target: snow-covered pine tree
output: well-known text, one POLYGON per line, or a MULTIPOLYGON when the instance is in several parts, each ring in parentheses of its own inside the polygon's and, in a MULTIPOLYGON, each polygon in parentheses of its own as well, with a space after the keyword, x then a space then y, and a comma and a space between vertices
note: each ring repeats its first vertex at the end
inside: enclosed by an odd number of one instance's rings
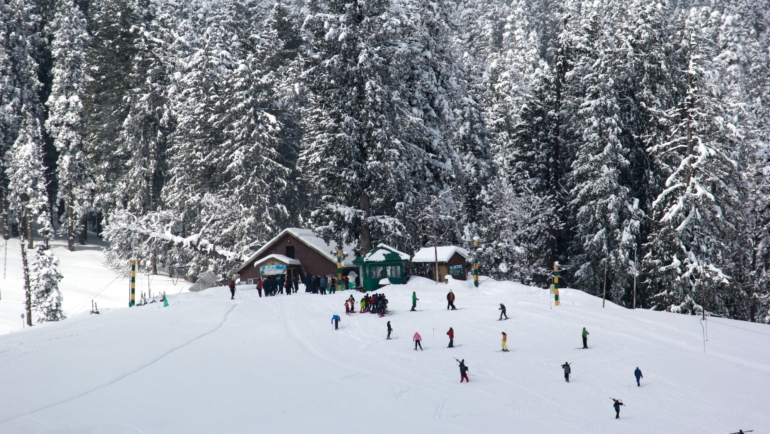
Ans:
POLYGON ((34 256, 30 263, 30 288, 32 295, 32 307, 35 317, 35 322, 59 321, 65 318, 62 310, 62 302, 63 298, 58 286, 63 276, 59 269, 59 260, 51 249, 42 244, 36 248, 34 256))
MULTIPOLYGON (((83 147, 91 194, 91 201, 88 211, 99 210, 107 215, 119 205, 119 200, 126 197, 126 192, 118 190, 119 179, 126 171, 125 155, 118 152, 123 126, 131 106, 125 103, 131 88, 130 74, 134 71, 133 62, 136 56, 135 31, 139 19, 132 0, 96 0, 89 5, 89 24, 91 38, 86 51, 85 62, 86 79, 83 94, 83 147)), ((81 242, 85 241, 84 236, 85 226, 81 233, 81 242)))
POLYGON ((580 80, 578 96, 582 96, 575 120, 575 128, 580 134, 571 168, 570 206, 574 215, 572 270, 575 285, 590 293, 599 294, 606 284, 608 294, 616 304, 625 305, 626 290, 631 286, 632 269, 630 265, 639 234, 639 227, 642 215, 638 208, 638 201, 630 197, 629 189, 623 182, 624 174, 628 169, 628 149, 623 146, 620 139, 622 124, 620 117, 616 81, 623 71, 615 65, 613 54, 624 49, 613 37, 614 30, 605 24, 613 22, 612 8, 599 2, 586 6, 579 36, 578 52, 575 62, 575 78, 580 80))
POLYGON ((75 251, 75 225, 82 219, 87 199, 86 183, 81 131, 83 127, 81 95, 83 91, 84 77, 84 58, 88 40, 85 16, 74 0, 62 0, 57 2, 53 21, 49 25, 48 32, 52 35, 51 48, 53 63, 53 85, 47 102, 48 114, 45 126, 59 155, 57 163, 57 174, 59 197, 65 204, 66 209, 61 222, 66 231, 69 251, 75 251))
POLYGON ((735 123, 729 107, 733 102, 723 86, 717 62, 720 52, 716 44, 721 15, 707 6, 692 9, 683 21, 680 36, 681 58, 677 73, 683 76, 682 102, 670 113, 672 128, 669 139, 649 148, 659 168, 666 175, 665 188, 652 204, 653 229, 646 247, 647 253, 643 263, 655 309, 694 313, 704 309, 727 315, 727 303, 734 298, 729 259, 741 218, 739 212, 744 183, 739 171, 743 157, 740 125, 735 123))

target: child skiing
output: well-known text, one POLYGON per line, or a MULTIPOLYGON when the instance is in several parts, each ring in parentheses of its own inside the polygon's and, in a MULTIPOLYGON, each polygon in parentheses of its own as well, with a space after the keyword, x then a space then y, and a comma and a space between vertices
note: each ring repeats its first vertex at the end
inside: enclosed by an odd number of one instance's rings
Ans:
POLYGON ((588 349, 587 342, 587 338, 589 334, 589 333, 584 326, 582 333, 583 349, 588 349))
POLYGON ((417 332, 416 332, 413 337, 413 339, 415 343, 415 350, 416 352, 418 345, 421 351, 423 350, 423 349, 421 345, 421 337, 419 333, 417 332))
POLYGON ((393 329, 392 329, 390 321, 388 321, 387 324, 387 339, 390 340, 391 338, 391 334, 393 329))
POLYGON ((638 387, 640 387, 640 379, 643 378, 642 372, 641 371, 637 366, 634 372, 634 373, 638 387))
POLYGON ((564 362, 566 363, 562 365, 564 372, 565 381, 569 383, 569 380, 571 372, 571 368, 569 363, 568 362, 564 362))
POLYGON ((616 412, 616 419, 619 419, 620 406, 622 406, 624 405, 621 401, 617 399, 611 398, 614 401, 613 406, 616 412))
POLYGON ((338 328, 338 323, 339 325, 340 318, 339 316, 335 314, 332 318, 332 322, 334 323, 335 329, 336 331, 338 328))
POLYGON ((503 352, 507 352, 509 351, 507 347, 507 334, 504 332, 502 332, 502 350, 503 352))
POLYGON ((506 320, 508 319, 506 312, 506 308, 504 304, 502 303, 500 303, 500 307, 498 310, 502 311, 501 312, 499 320, 502 320, 504 315, 506 320))
POLYGON ((456 308, 454 305, 455 296, 451 289, 447 295, 447 300, 448 302, 447 309, 448 311, 451 307, 451 310, 456 310, 456 308))
POLYGON ((468 377, 467 372, 469 369, 464 363, 464 358, 463 360, 459 360, 455 359, 457 362, 458 360, 461 376, 461 383, 464 381, 469 382, 469 378, 468 377))
POLYGON ((447 334, 449 338, 449 343, 448 348, 453 348, 453 344, 454 332, 452 327, 450 327, 448 332, 447 333, 447 334))
POLYGON ((419 299, 417 298, 416 293, 417 292, 413 292, 412 297, 412 306, 411 311, 416 311, 416 304, 419 299))

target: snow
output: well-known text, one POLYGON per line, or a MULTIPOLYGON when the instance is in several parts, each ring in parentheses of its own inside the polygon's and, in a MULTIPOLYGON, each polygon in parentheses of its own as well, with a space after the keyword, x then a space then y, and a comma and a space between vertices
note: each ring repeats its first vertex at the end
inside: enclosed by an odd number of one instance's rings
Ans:
MULTIPOLYGON (((268 242, 248 259, 244 264, 248 264, 253 261, 275 242, 286 233, 290 234, 306 243, 310 247, 329 260, 336 263, 337 259, 336 254, 336 246, 326 242, 315 234, 312 230, 296 228, 287 228, 268 242)), ((342 263, 343 267, 348 268, 356 267, 353 263, 354 257, 354 245, 343 245, 343 259, 342 263)))
MULTIPOLYGON (((477 290, 471 281, 440 284, 415 276, 405 285, 391 285, 378 291, 387 295, 391 312, 384 318, 369 314, 345 315, 337 332, 330 323, 331 315, 341 314, 348 291, 324 296, 301 293, 292 296, 258 297, 253 285, 239 285, 233 301, 226 286, 195 293, 169 293, 169 308, 159 303, 134 308, 106 309, 109 299, 116 306, 125 306, 125 283, 107 287, 102 315, 70 314, 70 319, 0 336, 0 432, 5 433, 294 433, 356 433, 362 430, 372 433, 416 432, 428 434, 529 432, 534 433, 730 433, 739 428, 770 431, 766 394, 770 384, 770 326, 722 319, 710 319, 705 355, 699 317, 621 308, 577 290, 560 288, 561 306, 551 307, 547 290, 483 278, 477 290), (454 357, 466 360, 472 382, 461 385, 454 357), (610 396, 624 401, 620 420, 615 420, 610 396), (423 336, 423 352, 414 352, 411 337, 417 331, 423 336), (565 361, 572 363, 572 382, 564 383, 561 366, 565 361), (458 310, 447 312, 445 295, 452 288, 458 310), (501 330, 507 332, 510 353, 499 352, 501 330), (589 330, 589 350, 580 350, 582 326, 589 330), (498 321, 498 303, 506 304, 510 321, 498 321), (445 332, 454 328, 456 348, 448 350, 445 332), (637 366, 643 371, 642 387, 637 387, 632 373, 637 366), (420 299, 417 312, 410 312, 412 290, 420 299), (386 321, 391 321, 395 339, 385 340, 386 321)), ((67 256, 60 245, 54 247, 62 259, 64 305, 77 303, 74 280, 90 283, 98 289, 115 274, 101 267, 101 253, 92 246, 67 256)), ((17 262, 9 257, 9 284, 4 285, 2 308, 21 305, 17 287, 21 275, 17 262)))
MULTIPOLYGON (((91 300, 95 301, 100 310, 123 307, 127 307, 129 298, 129 270, 125 270, 121 273, 106 267, 102 249, 106 246, 92 233, 88 233, 88 244, 84 245, 77 244, 74 252, 67 251, 66 239, 57 239, 51 242, 51 248, 60 261, 59 267, 64 277, 58 285, 63 297, 63 308, 65 315, 69 317, 91 310, 91 300)), ((0 335, 22 329, 21 314, 25 312, 24 303, 23 279, 20 247, 18 239, 8 240, 6 251, 4 239, 0 238, 0 253, 6 270, 5 277, 0 273, 0 335)), ((137 273, 135 294, 138 302, 141 292, 148 293, 151 289, 153 296, 164 291, 169 294, 187 290, 192 284, 181 279, 175 283, 167 275, 147 276, 141 269, 137 273)))
POLYGON ((271 254, 255 262, 254 265, 256 267, 260 264, 265 262, 271 259, 274 259, 288 265, 300 265, 300 261, 296 260, 297 259, 290 258, 284 255, 276 254, 271 254))
POLYGON ((439 262, 447 262, 455 253, 459 253, 462 256, 467 259, 470 257, 469 252, 463 248, 455 246, 439 246, 435 248, 437 251, 437 255, 433 247, 424 247, 417 251, 412 259, 412 262, 427 263, 435 262, 437 257, 439 262))
POLYGON ((397 254, 402 260, 406 261, 410 261, 410 256, 407 254, 397 250, 394 248, 380 242, 377 247, 377 248, 368 253, 364 257, 364 261, 369 262, 381 262, 387 260, 386 255, 392 253, 397 254))

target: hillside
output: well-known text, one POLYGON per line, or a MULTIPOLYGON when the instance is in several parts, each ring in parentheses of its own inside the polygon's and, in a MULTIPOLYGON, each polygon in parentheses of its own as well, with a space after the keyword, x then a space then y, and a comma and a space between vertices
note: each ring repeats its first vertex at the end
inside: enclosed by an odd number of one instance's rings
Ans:
POLYGON ((576 290, 562 290, 563 306, 550 308, 546 291, 507 282, 484 281, 478 290, 468 283, 452 282, 458 311, 446 311, 446 286, 414 277, 407 286, 386 288, 392 312, 384 319, 371 314, 344 315, 343 302, 349 292, 326 296, 307 294, 259 298, 252 287, 239 287, 237 300, 231 301, 226 288, 170 295, 170 307, 159 304, 129 309, 105 310, 102 315, 77 314, 65 321, 0 336, 0 432, 7 433, 397 433, 731 433, 741 428, 760 433, 770 430, 766 396, 770 386, 770 326, 721 319, 711 320, 705 355, 699 318, 668 313, 623 309, 576 290), (470 369, 470 383, 461 385, 455 357, 465 359, 470 369), (560 366, 567 360, 573 364, 573 381, 565 384, 560 366), (414 352, 411 338, 416 330, 424 337, 424 352, 414 352), (409 313, 409 296, 414 289, 420 298, 420 311, 409 313), (624 400, 620 420, 615 420, 610 396, 624 400), (497 305, 505 302, 511 320, 498 322, 497 305), (579 349, 582 326, 588 328, 590 350, 579 349), (456 332, 455 349, 448 349, 445 333, 451 325, 456 332), (510 353, 499 352, 501 331, 508 332, 510 353), (640 388, 635 385, 633 371, 638 365, 645 375, 640 388), (335 331, 329 320, 334 313, 342 315, 341 330, 335 331), (385 340, 387 320, 394 326, 395 339, 385 340))
MULTIPOLYGON (((60 268, 64 276, 59 286, 63 299, 63 311, 67 317, 90 311, 93 299, 100 310, 122 307, 127 307, 129 294, 129 271, 119 273, 105 266, 105 257, 102 250, 105 246, 93 233, 89 233, 88 245, 77 245, 75 253, 66 249, 66 240, 56 239, 50 243, 60 262, 60 268)), ((0 301, 0 335, 23 328, 21 314, 25 313, 21 253, 18 238, 8 240, 5 250, 5 240, 0 239, 0 257, 4 262, 0 263, 0 267, 5 267, 5 273, 0 275, 0 290, 2 294, 0 301)), ((191 285, 183 280, 177 281, 175 285, 168 276, 159 275, 150 277, 140 272, 137 277, 136 292, 138 297, 140 292, 148 293, 148 285, 154 295, 161 291, 177 293, 183 288, 187 288, 191 285)))

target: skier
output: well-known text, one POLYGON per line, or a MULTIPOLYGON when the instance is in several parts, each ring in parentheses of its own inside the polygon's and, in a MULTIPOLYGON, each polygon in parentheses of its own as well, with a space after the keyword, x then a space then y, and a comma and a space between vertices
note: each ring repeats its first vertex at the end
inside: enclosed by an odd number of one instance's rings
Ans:
POLYGON ((456 308, 454 305, 455 296, 451 289, 447 295, 447 300, 448 302, 447 309, 448 311, 451 307, 452 310, 456 310, 456 308))
POLYGON ((293 292, 296 294, 298 292, 299 282, 299 277, 296 273, 293 278, 293 292))
POLYGON ((620 406, 622 406, 624 405, 620 400, 614 399, 613 398, 614 402, 613 406, 616 412, 616 419, 619 419, 620 406))
POLYGON ((259 296, 261 299, 262 295, 263 283, 261 278, 262 277, 258 278, 256 285, 259 296))
POLYGON ((326 291, 327 283, 328 281, 326 276, 325 275, 320 277, 320 288, 321 294, 325 295, 327 293, 326 291))
POLYGON ((415 343, 415 350, 416 352, 418 345, 421 351, 423 350, 423 349, 421 345, 421 337, 419 333, 417 332, 416 332, 413 337, 413 339, 415 343))
POLYGON ((499 320, 503 320, 503 316, 505 316, 505 319, 508 319, 506 312, 506 308, 504 304, 502 303, 500 303, 500 307, 498 310, 502 311, 501 312, 499 320))
POLYGON ((641 371, 637 366, 634 372, 638 387, 640 387, 640 379, 644 377, 643 376, 641 371))
POLYGON ((367 298, 363 297, 362 298, 360 301, 360 313, 364 313, 366 306, 366 299, 367 298))
POLYGON ((587 340, 589 333, 584 326, 582 333, 583 347, 583 349, 588 349, 587 342, 587 340))
POLYGON ((390 340, 391 338, 391 334, 393 329, 392 329, 390 321, 388 321, 387 324, 387 339, 390 340))
POLYGON ((567 362, 560 367, 562 367, 564 371, 565 381, 569 383, 569 380, 571 372, 571 368, 569 363, 567 362))
POLYGON ((305 279, 304 281, 305 285, 305 292, 313 292, 313 288, 312 290, 313 284, 313 278, 312 276, 308 274, 305 279))
POLYGON ((502 350, 503 352, 507 352, 509 351, 507 347, 507 334, 504 332, 502 332, 502 350))
POLYGON ((233 280, 231 280, 228 285, 231 293, 231 300, 234 299, 235 291, 235 281, 233 280))
POLYGON ((335 329, 336 331, 338 328, 338 323, 339 325, 340 318, 339 316, 335 314, 332 318, 332 322, 334 323, 335 329))
POLYGON ((277 292, 283 294, 284 292, 285 281, 283 275, 280 275, 277 281, 277 292))
POLYGON ((469 369, 464 363, 464 359, 459 361, 458 360, 461 376, 461 383, 464 381, 469 382, 469 378, 468 377, 467 372, 469 369))
POLYGON ((447 333, 447 334, 449 338, 449 343, 448 348, 453 348, 454 346, 453 347, 454 332, 452 327, 450 327, 448 332, 447 333))
POLYGON ((411 311, 415 311, 416 309, 416 304, 419 299, 417 298, 416 294, 417 293, 413 291, 412 298, 412 306, 411 311))
POLYGON ((348 314, 350 313, 349 300, 346 299, 344 305, 345 303, 345 308, 346 314, 348 314))
POLYGON ((333 276, 330 280, 330 292, 333 294, 337 293, 336 292, 336 278, 334 277, 333 276))

